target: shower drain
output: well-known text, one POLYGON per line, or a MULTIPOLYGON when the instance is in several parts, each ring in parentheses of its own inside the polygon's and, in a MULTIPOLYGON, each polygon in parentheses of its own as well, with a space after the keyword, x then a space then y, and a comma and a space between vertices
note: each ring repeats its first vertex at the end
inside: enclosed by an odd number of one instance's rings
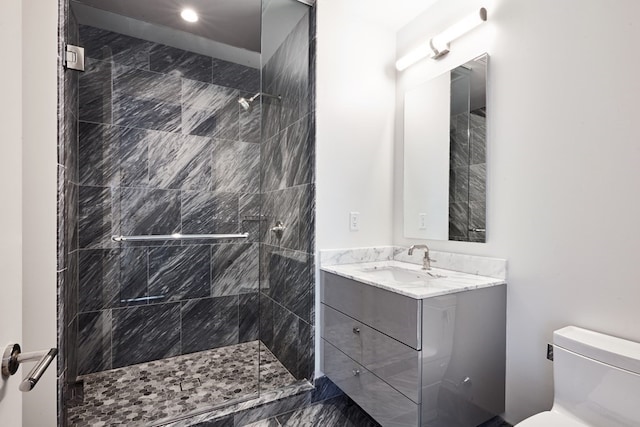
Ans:
POLYGON ((192 378, 194 379, 182 380, 180 383, 180 390, 183 391, 193 390, 201 385, 201 382, 199 378, 192 378))

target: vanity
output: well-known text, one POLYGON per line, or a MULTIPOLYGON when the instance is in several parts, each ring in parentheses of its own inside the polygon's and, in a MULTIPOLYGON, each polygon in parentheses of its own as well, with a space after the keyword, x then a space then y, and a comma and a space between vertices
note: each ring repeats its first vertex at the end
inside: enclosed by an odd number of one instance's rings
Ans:
MULTIPOLYGON (((321 332, 322 370, 333 382, 383 426, 475 427, 504 411, 506 300, 505 277, 493 277, 441 268, 424 269, 413 260, 404 260, 406 249, 390 248, 385 255, 379 251, 373 256, 339 256, 343 262, 325 262, 329 257, 321 255, 321 332)), ((434 254, 434 260, 447 264, 447 254, 434 254)), ((457 262, 449 260, 450 267, 457 262)))

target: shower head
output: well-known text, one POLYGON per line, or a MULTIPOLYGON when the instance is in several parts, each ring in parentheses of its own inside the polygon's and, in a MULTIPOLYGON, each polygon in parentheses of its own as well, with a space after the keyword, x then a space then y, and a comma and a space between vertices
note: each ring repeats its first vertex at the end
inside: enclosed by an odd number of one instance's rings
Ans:
POLYGON ((279 95, 273 95, 261 92, 260 92, 247 99, 243 97, 238 98, 238 102, 242 107, 245 111, 249 111, 253 108, 253 104, 259 97, 264 97, 276 99, 280 101, 283 98, 279 95))
POLYGON ((241 105, 244 110, 248 110, 251 108, 251 104, 250 101, 243 97, 240 97, 238 100, 239 104, 241 105))

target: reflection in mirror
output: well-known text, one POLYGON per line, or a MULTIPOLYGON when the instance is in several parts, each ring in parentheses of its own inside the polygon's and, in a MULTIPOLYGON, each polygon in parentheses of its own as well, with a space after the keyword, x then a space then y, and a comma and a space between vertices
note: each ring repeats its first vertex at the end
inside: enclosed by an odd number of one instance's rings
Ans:
POLYGON ((423 239, 486 242, 486 94, 487 62, 489 56, 485 54, 412 89, 405 94, 404 153, 404 233, 406 237, 423 239))

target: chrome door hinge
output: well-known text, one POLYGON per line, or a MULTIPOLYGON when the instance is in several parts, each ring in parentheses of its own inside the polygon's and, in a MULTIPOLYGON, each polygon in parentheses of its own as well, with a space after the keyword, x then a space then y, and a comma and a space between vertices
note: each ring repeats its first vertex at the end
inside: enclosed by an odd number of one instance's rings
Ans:
POLYGON ((85 53, 84 48, 78 46, 70 45, 66 45, 65 52, 65 59, 64 64, 65 68, 75 70, 81 71, 85 71, 85 53))

